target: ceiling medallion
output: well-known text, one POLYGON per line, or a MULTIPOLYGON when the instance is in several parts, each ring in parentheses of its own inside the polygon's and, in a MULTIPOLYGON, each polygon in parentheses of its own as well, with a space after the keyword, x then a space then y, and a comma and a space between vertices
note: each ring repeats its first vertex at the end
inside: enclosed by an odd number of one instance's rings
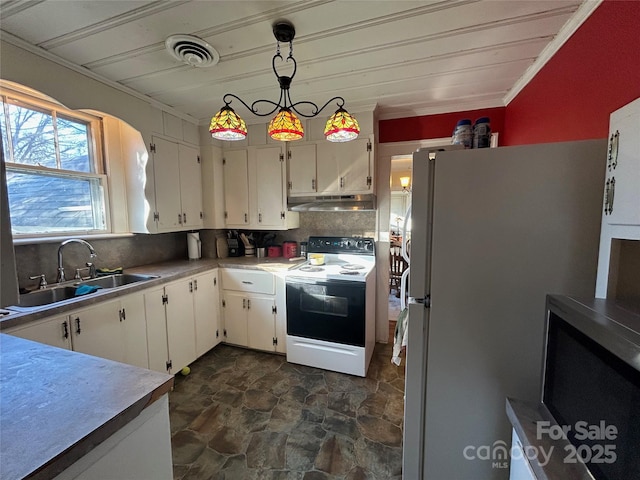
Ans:
POLYGON ((235 112, 230 105, 234 99, 238 101, 254 114, 258 116, 268 116, 278 112, 268 125, 268 134, 273 139, 283 141, 291 141, 303 138, 304 132, 299 116, 307 118, 312 118, 318 115, 331 103, 335 101, 338 108, 326 123, 324 134, 327 140, 334 142, 344 142, 356 139, 360 131, 357 120, 344 109, 344 99, 339 96, 333 97, 320 107, 310 101, 304 101, 292 102, 290 95, 290 86, 297 70, 297 63, 293 55, 293 40, 295 36, 295 30, 292 24, 288 22, 279 22, 273 25, 273 32, 277 42, 276 52, 272 60, 272 67, 280 88, 280 96, 277 103, 270 100, 262 99, 257 100, 249 105, 236 95, 229 93, 224 95, 223 100, 225 104, 220 111, 213 116, 210 126, 210 132, 213 138, 224 140, 243 140, 247 135, 246 123, 235 112), (290 76, 279 75, 276 66, 276 60, 293 63, 293 71, 290 76), (289 42, 289 53, 285 61, 280 54, 280 42, 289 42), (258 108, 260 104, 268 105, 266 112, 260 112, 258 108), (303 105, 310 109, 310 113, 303 112, 297 109, 303 105))

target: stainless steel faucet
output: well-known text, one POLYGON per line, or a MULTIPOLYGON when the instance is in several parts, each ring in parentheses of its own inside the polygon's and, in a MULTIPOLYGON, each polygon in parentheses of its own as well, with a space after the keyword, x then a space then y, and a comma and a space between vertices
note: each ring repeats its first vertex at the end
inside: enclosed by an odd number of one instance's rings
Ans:
MULTIPOLYGON (((97 255, 94 249, 91 244, 84 240, 80 239, 73 238, 63 241, 60 245, 58 251, 58 265, 57 284, 66 281, 65 274, 63 264, 63 250, 64 246, 70 243, 77 243, 84 244, 89 249, 90 253, 90 258, 95 258, 97 255)), ((95 278, 95 267, 92 263, 88 262, 86 265, 90 268, 90 274, 91 278, 95 278)))

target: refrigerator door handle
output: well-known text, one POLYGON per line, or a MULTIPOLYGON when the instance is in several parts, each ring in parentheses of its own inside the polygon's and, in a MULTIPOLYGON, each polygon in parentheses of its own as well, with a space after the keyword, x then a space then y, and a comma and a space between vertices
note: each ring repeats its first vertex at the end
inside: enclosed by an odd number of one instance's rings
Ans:
POLYGON ((423 304, 425 308, 430 308, 430 295, 426 295, 422 298, 409 297, 408 300, 408 304, 423 304))

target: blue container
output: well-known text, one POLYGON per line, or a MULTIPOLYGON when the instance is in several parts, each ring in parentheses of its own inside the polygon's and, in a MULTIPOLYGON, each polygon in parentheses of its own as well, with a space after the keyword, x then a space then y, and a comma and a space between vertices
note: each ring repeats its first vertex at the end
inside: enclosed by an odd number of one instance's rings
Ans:
POLYGON ((491 136, 490 119, 489 117, 481 117, 476 120, 473 129, 473 148, 486 148, 490 147, 491 136))
POLYGON ((473 134, 472 123, 470 119, 463 119, 458 121, 452 135, 452 145, 462 145, 466 148, 472 148, 473 140, 473 134))

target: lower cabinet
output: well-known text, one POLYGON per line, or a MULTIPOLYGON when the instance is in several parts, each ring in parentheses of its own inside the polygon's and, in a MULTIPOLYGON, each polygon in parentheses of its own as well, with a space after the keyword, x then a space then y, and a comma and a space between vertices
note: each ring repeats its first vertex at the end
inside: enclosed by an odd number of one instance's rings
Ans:
POLYGON ((59 347, 145 368, 148 368, 146 322, 143 299, 141 295, 132 294, 116 300, 107 301, 93 306, 73 311, 68 314, 49 318, 21 327, 9 329, 7 333, 24 338, 59 347))
POLYGON ((71 337, 69 315, 61 315, 33 322, 27 325, 8 329, 6 333, 22 338, 42 343, 48 345, 71 350, 71 337))
POLYGON ((276 279, 273 273, 253 270, 231 269, 221 269, 222 290, 222 314, 224 321, 224 341, 231 344, 238 345, 260 350, 283 352, 285 343, 284 335, 279 338, 279 328, 278 305, 276 291, 276 279))
POLYGON ((144 301, 147 319, 147 335, 149 362, 149 368, 156 371, 176 373, 215 346, 220 340, 218 305, 218 290, 217 269, 200 275, 170 283, 160 288, 144 291, 144 301))

